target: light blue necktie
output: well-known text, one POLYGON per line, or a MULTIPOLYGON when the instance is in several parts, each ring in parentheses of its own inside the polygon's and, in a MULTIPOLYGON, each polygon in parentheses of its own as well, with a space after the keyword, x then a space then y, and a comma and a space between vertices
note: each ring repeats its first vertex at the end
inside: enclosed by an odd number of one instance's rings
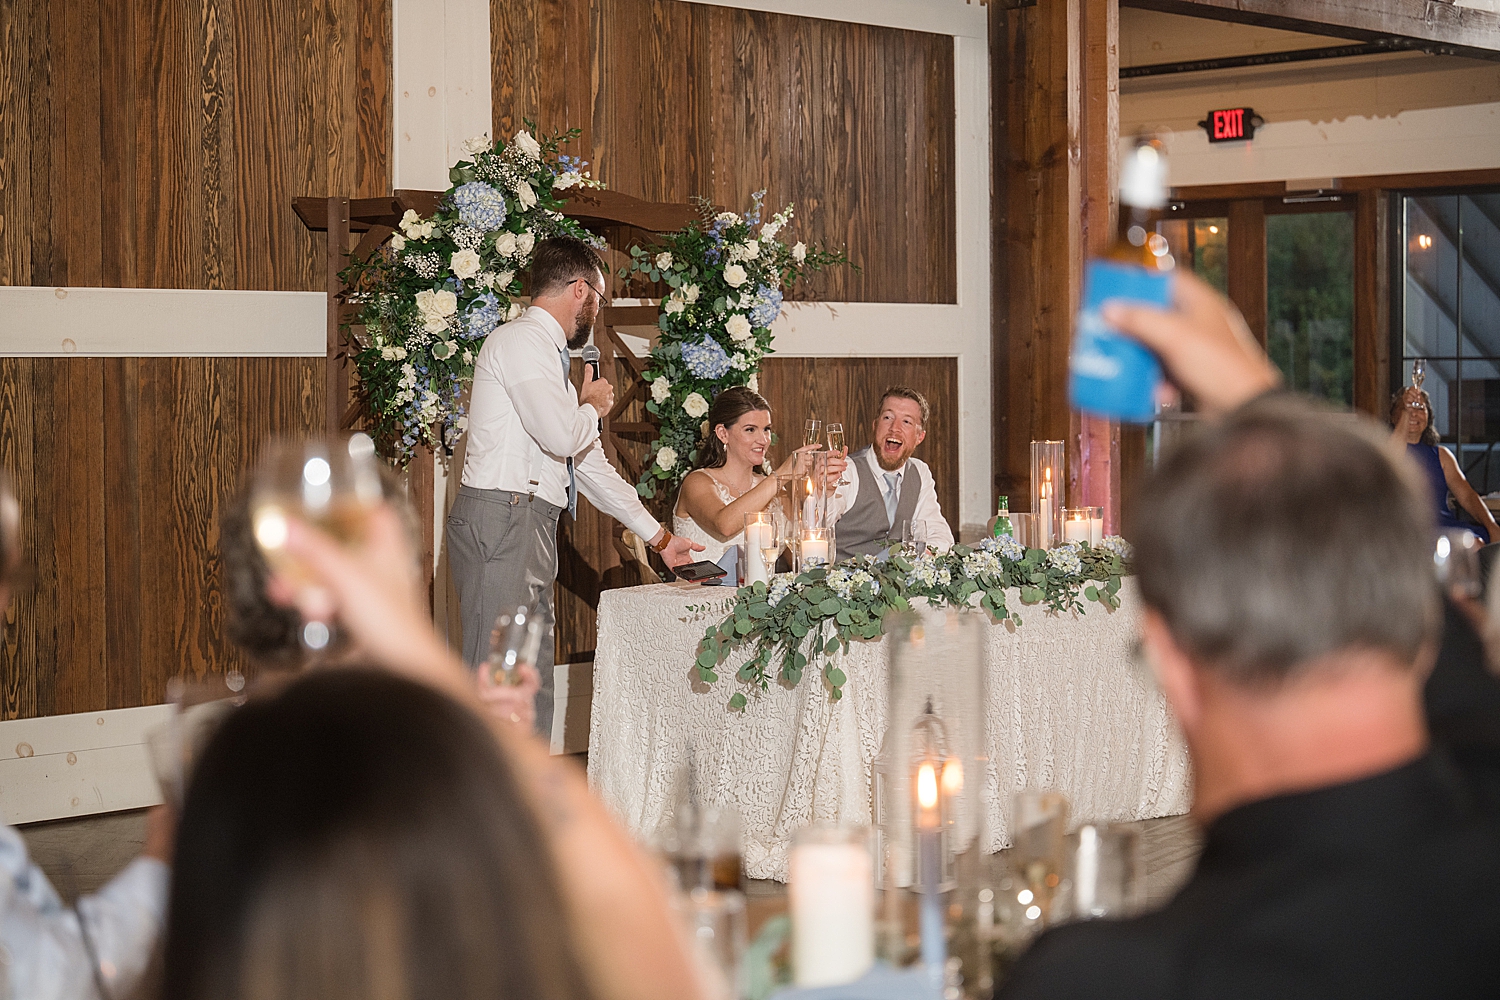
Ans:
POLYGON ((884 477, 886 484, 884 501, 888 519, 888 524, 895 528, 894 516, 897 508, 900 478, 900 472, 885 472, 884 477))
MULTIPOLYGON (((567 497, 567 505, 570 515, 576 519, 577 499, 577 488, 574 469, 574 459, 570 455, 566 460, 568 476, 567 497)), ((571 388, 571 370, 570 357, 566 347, 559 350, 565 384, 571 388)))

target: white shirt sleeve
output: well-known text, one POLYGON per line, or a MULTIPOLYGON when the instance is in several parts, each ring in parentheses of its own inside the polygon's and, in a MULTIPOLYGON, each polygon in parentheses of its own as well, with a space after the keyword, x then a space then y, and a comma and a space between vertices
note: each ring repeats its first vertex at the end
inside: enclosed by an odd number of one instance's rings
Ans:
POLYGON ((829 502, 829 520, 835 524, 854 505, 859 486, 859 477, 853 462, 860 460, 851 455, 829 502))
POLYGON ((942 551, 952 547, 955 540, 950 526, 942 514, 936 492, 934 479, 927 464, 912 460, 912 464, 919 476, 921 489, 913 519, 924 523, 926 530, 926 540, 933 548, 942 551))
POLYGON ((509 371, 498 373, 508 391, 524 430, 547 453, 557 458, 575 457, 599 437, 599 416, 593 407, 579 403, 576 391, 563 375, 559 354, 546 339, 542 330, 533 334, 528 331, 506 347, 509 371))
POLYGON ((608 461, 601 444, 595 442, 581 457, 575 458, 574 469, 579 489, 599 510, 613 518, 648 542, 657 534, 661 526, 644 507, 634 486, 628 483, 608 461))
MULTIPOLYGON (((8 960, 2 964, 6 996, 46 1000, 97 1000, 94 969, 80 930, 78 914, 64 906, 44 874, 30 859, 23 840, 14 829, 0 824, 0 943, 8 960)), ((152 859, 137 858, 96 895, 79 899, 78 910, 86 921, 102 977, 113 996, 129 996, 144 971, 164 919, 168 880, 166 866, 152 859)))

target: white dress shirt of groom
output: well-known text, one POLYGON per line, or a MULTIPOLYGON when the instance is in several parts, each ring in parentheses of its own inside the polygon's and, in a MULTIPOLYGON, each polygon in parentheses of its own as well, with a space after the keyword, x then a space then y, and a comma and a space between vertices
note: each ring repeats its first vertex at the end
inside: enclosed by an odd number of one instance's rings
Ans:
MULTIPOLYGON (((837 519, 854 508, 860 488, 860 477, 854 462, 865 460, 877 483, 890 483, 889 476, 895 475, 892 493, 895 498, 901 495, 907 474, 919 476, 920 492, 911 520, 925 533, 926 544, 940 552, 951 547, 955 541, 951 528, 942 513, 936 492, 934 477, 926 463, 913 457, 912 453, 925 439, 922 403, 904 396, 888 394, 881 400, 881 409, 874 422, 871 447, 852 456, 830 501, 830 516, 834 519, 837 538, 837 519)), ((899 539, 899 525, 891 524, 892 537, 899 539)), ((895 505, 888 499, 886 505, 889 510, 895 505)))

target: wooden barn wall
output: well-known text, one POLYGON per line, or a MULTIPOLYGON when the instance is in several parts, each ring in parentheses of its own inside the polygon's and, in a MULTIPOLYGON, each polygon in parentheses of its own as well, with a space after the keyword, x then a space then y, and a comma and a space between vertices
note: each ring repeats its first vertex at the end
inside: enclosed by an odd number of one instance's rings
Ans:
MULTIPOLYGON (((926 395, 933 410, 926 437, 914 455, 931 466, 942 511, 958 537, 958 464, 957 361, 952 358, 782 358, 773 356, 763 362, 759 386, 771 407, 780 442, 773 450, 773 461, 779 461, 791 447, 801 443, 802 422, 811 417, 844 424, 851 452, 872 442, 871 428, 878 411, 881 392, 890 385, 905 385, 926 395)), ((596 628, 595 611, 600 590, 643 582, 634 566, 622 566, 610 543, 610 521, 581 499, 578 523, 569 526, 565 516, 559 544, 560 568, 556 595, 558 662, 592 658, 596 628)), ((616 372, 616 386, 623 385, 623 373, 616 372)), ((642 419, 638 414, 629 413, 623 419, 642 419)))
POLYGON ((649 200, 683 202, 699 196, 739 212, 762 187, 770 209, 796 204, 795 238, 847 249, 862 271, 839 270, 806 282, 793 297, 834 301, 950 303, 956 302, 954 45, 950 36, 668 0, 491 0, 493 114, 496 135, 509 136, 530 118, 547 130, 581 127, 579 148, 608 187, 649 200))
MULTIPOLYGON (((390 13, 386 0, 208 0, 190 5, 157 0, 8 0, 0 5, 0 284, 318 291, 324 287, 323 237, 305 232, 291 210, 292 197, 307 194, 381 195, 390 192, 390 13)), ((323 360, 318 358, 0 358, 0 461, 16 481, 36 586, 12 605, 0 654, 0 719, 126 707, 163 701, 167 679, 242 665, 222 639, 224 612, 217 557, 218 514, 263 440, 272 434, 304 434, 323 425, 323 360)))

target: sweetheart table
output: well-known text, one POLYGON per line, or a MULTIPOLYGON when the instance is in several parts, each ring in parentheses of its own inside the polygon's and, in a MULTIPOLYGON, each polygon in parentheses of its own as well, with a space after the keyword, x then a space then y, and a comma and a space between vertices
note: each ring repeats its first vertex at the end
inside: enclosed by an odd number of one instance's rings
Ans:
MULTIPOLYGON (((871 818, 871 777, 883 734, 888 652, 886 640, 853 643, 839 664, 848 678, 840 701, 832 701, 812 663, 795 689, 773 683, 768 692, 752 693, 733 678, 751 649, 736 650, 712 686, 698 681, 693 661, 707 624, 723 618, 732 591, 663 583, 601 593, 588 764, 590 784, 639 838, 654 843, 670 823, 674 798, 688 774, 706 802, 732 805, 739 813, 746 876, 786 880, 790 840, 797 829, 813 820, 867 825, 871 818), (738 712, 727 705, 735 691, 747 691, 748 705, 738 712)), ((1069 797, 1074 822, 1126 821, 1186 813, 1190 800, 1190 769, 1185 745, 1147 671, 1131 654, 1139 628, 1140 602, 1132 579, 1125 579, 1118 611, 1086 601, 1087 613, 1056 614, 1021 604, 1018 591, 1007 591, 1007 605, 1021 614, 1022 625, 986 623, 988 782, 988 852, 1007 846, 1011 793, 1026 787, 1056 787, 1069 797)))

